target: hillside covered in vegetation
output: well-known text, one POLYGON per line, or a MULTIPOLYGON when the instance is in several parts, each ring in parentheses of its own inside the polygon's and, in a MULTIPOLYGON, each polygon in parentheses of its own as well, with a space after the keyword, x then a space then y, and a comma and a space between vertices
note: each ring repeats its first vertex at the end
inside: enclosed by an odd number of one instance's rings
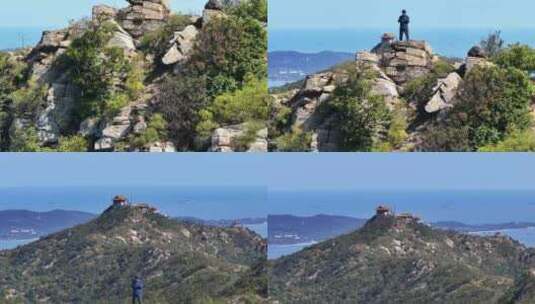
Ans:
POLYGON ((287 85, 287 90, 273 90, 274 110, 272 114, 270 133, 270 150, 275 151, 434 151, 442 152, 459 151, 535 151, 535 132, 533 128, 534 89, 533 76, 535 69, 535 49, 525 45, 513 44, 507 47, 497 31, 468 51, 466 59, 446 58, 434 53, 430 45, 424 41, 396 41, 392 34, 385 34, 381 42, 370 51, 357 52, 356 59, 323 72, 311 75, 298 87, 287 85))
POLYGON ((238 227, 227 228, 215 227, 176 221, 160 214, 153 208, 147 205, 129 205, 125 206, 112 206, 97 218, 87 223, 54 234, 13 250, 0 251, 0 303, 131 303, 131 280, 136 276, 143 278, 145 283, 145 303, 265 303, 267 295, 266 254, 266 241, 250 230, 238 227))
POLYGON ((104 5, 94 6, 91 19, 72 22, 67 28, 44 32, 41 41, 33 48, 0 53, 0 151, 141 151, 162 152, 185 151, 267 151, 267 123, 269 111, 267 87, 267 4, 265 0, 209 0, 201 17, 171 12, 168 2, 163 0, 128 0, 130 6, 120 9, 104 5))
POLYGON ((436 229, 420 222, 418 218, 408 215, 378 214, 367 222, 362 228, 351 233, 312 246, 292 255, 275 260, 270 271, 270 296, 281 303, 311 304, 330 303, 414 303, 532 303, 535 292, 535 250, 527 248, 506 236, 483 237, 436 229))

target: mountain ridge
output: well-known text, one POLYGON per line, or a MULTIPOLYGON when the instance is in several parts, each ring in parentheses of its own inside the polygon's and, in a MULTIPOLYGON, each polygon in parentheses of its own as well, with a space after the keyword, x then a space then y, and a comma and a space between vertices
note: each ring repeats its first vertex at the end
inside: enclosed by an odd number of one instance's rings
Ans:
POLYGON ((361 229, 309 247, 299 252, 275 260, 270 269, 270 295, 282 303, 395 303, 466 303, 467 299, 472 303, 529 303, 529 296, 534 290, 530 287, 534 279, 535 251, 505 236, 482 237, 435 229, 421 223, 418 218, 408 214, 394 216, 378 214, 370 219, 361 229))
POLYGON ((40 301, 44 303, 71 302, 84 303, 96 299, 118 303, 126 302, 130 295, 130 280, 136 275, 140 275, 145 279, 146 300, 161 303, 205 303, 202 301, 244 301, 248 299, 253 303, 263 303, 267 286, 259 286, 263 281, 259 278, 244 283, 243 278, 249 276, 258 268, 264 268, 266 244, 260 236, 249 230, 237 227, 222 228, 179 222, 162 215, 153 206, 142 205, 112 206, 90 222, 52 234, 28 245, 0 252, 0 285, 5 286, 0 295, 6 303, 16 303, 21 300, 28 301, 40 301))

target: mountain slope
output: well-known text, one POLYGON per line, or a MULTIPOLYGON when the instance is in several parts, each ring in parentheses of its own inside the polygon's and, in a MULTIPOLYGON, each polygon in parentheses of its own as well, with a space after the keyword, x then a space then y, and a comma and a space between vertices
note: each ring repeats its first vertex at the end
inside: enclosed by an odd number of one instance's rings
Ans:
POLYGON ((0 238, 4 237, 5 238, 17 237, 21 235, 21 233, 14 233, 13 230, 19 231, 22 229, 31 230, 35 232, 34 237, 44 235, 62 230, 88 221, 96 216, 93 214, 84 212, 63 210, 54 210, 46 212, 34 212, 26 210, 4 210, 0 212, 0 238))
POLYGON ((324 242, 292 255, 276 260, 270 272, 270 296, 283 303, 526 303, 533 292, 534 250, 526 248, 515 241, 503 236, 481 237, 434 229, 409 216, 378 216, 367 222, 362 229, 324 242))
POLYGON ((111 207, 93 221, 49 236, 31 244, 13 250, 0 252, 0 286, 5 287, 0 293, 3 303, 33 302, 50 303, 88 303, 96 299, 101 303, 128 303, 131 292, 130 283, 134 275, 141 275, 145 281, 145 300, 150 303, 207 303, 212 300, 225 302, 245 297, 250 298, 253 304, 260 302, 266 286, 255 286, 253 281, 248 281, 251 285, 244 285, 242 278, 251 275, 252 270, 264 264, 266 257, 264 240, 249 230, 238 228, 218 228, 178 222, 157 213, 154 209, 144 205, 120 207, 111 207))

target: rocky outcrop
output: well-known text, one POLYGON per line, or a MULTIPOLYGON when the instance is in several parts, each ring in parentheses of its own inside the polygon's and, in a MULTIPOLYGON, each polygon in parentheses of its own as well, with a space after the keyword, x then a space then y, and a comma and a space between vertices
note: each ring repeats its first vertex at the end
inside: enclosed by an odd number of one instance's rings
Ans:
POLYGON ((205 4, 205 9, 219 10, 223 10, 226 7, 230 7, 239 5, 244 0, 210 0, 205 4))
POLYGON ((78 93, 77 89, 66 81, 53 83, 48 91, 47 98, 47 107, 40 113, 36 123, 36 128, 40 142, 44 145, 52 145, 57 143, 59 139, 62 130, 65 130, 69 126, 75 99, 78 93))
POLYGON ((356 56, 357 68, 370 68, 378 74, 373 83, 371 90, 371 94, 378 96, 382 96, 389 107, 389 108, 394 109, 395 104, 399 102, 399 97, 400 97, 398 88, 395 82, 389 77, 386 74, 383 70, 379 65, 381 60, 379 56, 372 52, 360 51, 362 52, 358 52, 356 56))
POLYGON ((173 39, 170 41, 171 47, 165 55, 162 60, 163 64, 170 65, 182 62, 186 60, 189 56, 193 48, 195 40, 199 32, 199 30, 193 25, 188 25, 185 29, 179 32, 175 32, 173 39))
POLYGON ((56 58, 60 55, 64 53, 69 46, 71 42, 69 38, 69 32, 66 28, 61 30, 51 31, 44 31, 41 39, 34 49, 30 52, 25 60, 30 66, 30 77, 41 82, 48 82, 57 76, 51 68, 56 58))
POLYGON ((438 80, 436 85, 433 89, 434 95, 426 105, 424 110, 428 113, 434 113, 447 108, 453 106, 451 103, 457 93, 457 90, 462 81, 462 79, 457 72, 453 72, 446 77, 438 80))
POLYGON ((119 11, 115 8, 107 5, 97 5, 92 8, 92 18, 93 22, 101 22, 107 20, 115 20, 119 11))
POLYGON ((474 46, 468 51, 466 60, 465 61, 464 66, 464 70, 465 74, 469 73, 474 67, 479 66, 493 66, 493 63, 488 60, 484 50, 479 46, 474 46))
POLYGON ((430 45, 424 41, 395 41, 390 44, 390 48, 384 48, 380 51, 378 51, 380 67, 384 70, 385 74, 397 84, 402 85, 410 80, 428 73, 432 67, 433 61, 433 54, 430 45))
POLYGON ((109 41, 107 45, 107 47, 113 48, 114 47, 120 48, 124 50, 125 52, 130 53, 135 51, 136 49, 135 42, 134 40, 125 30, 118 26, 112 37, 109 41))
POLYGON ((130 35, 136 39, 141 37, 144 33, 155 30, 163 24, 170 14, 170 7, 167 0, 128 0, 130 6, 119 11, 117 16, 121 25, 130 35))
POLYGON ((155 153, 169 153, 176 152, 176 148, 174 144, 171 142, 156 142, 148 145, 148 152, 155 153))
POLYGON ((465 74, 469 73, 471 70, 477 66, 493 66, 494 64, 486 59, 487 58, 475 57, 467 57, 465 61, 465 74))
MULTIPOLYGON (((244 135, 247 129, 247 124, 239 124, 241 125, 236 125, 219 128, 214 131, 211 138, 211 146, 209 151, 214 152, 232 152, 236 151, 236 141, 239 137, 244 135)), ((249 143, 247 146, 246 152, 268 152, 268 143, 267 139, 268 135, 268 131, 266 127, 261 129, 256 132, 256 137, 253 142, 249 143)))

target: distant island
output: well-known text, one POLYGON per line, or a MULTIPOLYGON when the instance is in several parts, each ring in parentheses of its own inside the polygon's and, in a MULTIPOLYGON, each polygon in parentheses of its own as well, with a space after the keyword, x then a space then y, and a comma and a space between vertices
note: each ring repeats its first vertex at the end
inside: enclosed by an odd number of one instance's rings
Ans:
POLYGON ((55 210, 44 212, 37 212, 25 210, 2 210, 0 213, 0 240, 21 240, 38 238, 55 232, 88 222, 97 215, 85 212, 65 210, 55 210))
POLYGON ((356 303, 378 304, 389 303, 412 304, 439 303, 497 303, 531 304, 535 295, 535 276, 533 271, 535 264, 535 249, 527 247, 505 235, 481 236, 434 228, 412 214, 395 214, 387 207, 379 206, 374 216, 367 220, 360 229, 324 241, 297 252, 272 261, 272 268, 269 273, 270 295, 275 302, 300 304, 333 303, 349 304, 356 303))
POLYGON ((88 303, 96 300, 100 302, 122 303, 131 298, 131 282, 134 277, 141 276, 145 283, 144 301, 151 303, 242 303, 267 304, 266 240, 251 230, 240 227, 217 227, 181 221, 165 216, 150 204, 129 202, 124 196, 117 195, 103 213, 85 223, 53 233, 29 244, 9 250, 0 250, 0 281, 0 303, 88 303), (75 290, 84 292, 65 292, 75 290))
MULTIPOLYGON (((357 218, 345 216, 327 215, 322 215, 303 217, 288 215, 272 215, 268 217, 268 238, 269 244, 276 245, 282 245, 297 244, 313 242, 319 242, 339 236, 360 229, 367 221, 367 219, 357 218)), ((512 229, 521 229, 535 227, 535 222, 524 222, 518 223, 514 222, 506 223, 472 225, 454 221, 441 221, 429 223, 431 227, 443 230, 450 230, 465 233, 471 233, 503 230, 512 229)))
POLYGON ((351 60, 355 55, 351 53, 327 51, 316 53, 305 53, 293 51, 273 51, 268 53, 268 63, 269 61, 268 73, 269 81, 278 84, 293 82, 304 79, 308 75, 321 71, 348 60, 351 60))

